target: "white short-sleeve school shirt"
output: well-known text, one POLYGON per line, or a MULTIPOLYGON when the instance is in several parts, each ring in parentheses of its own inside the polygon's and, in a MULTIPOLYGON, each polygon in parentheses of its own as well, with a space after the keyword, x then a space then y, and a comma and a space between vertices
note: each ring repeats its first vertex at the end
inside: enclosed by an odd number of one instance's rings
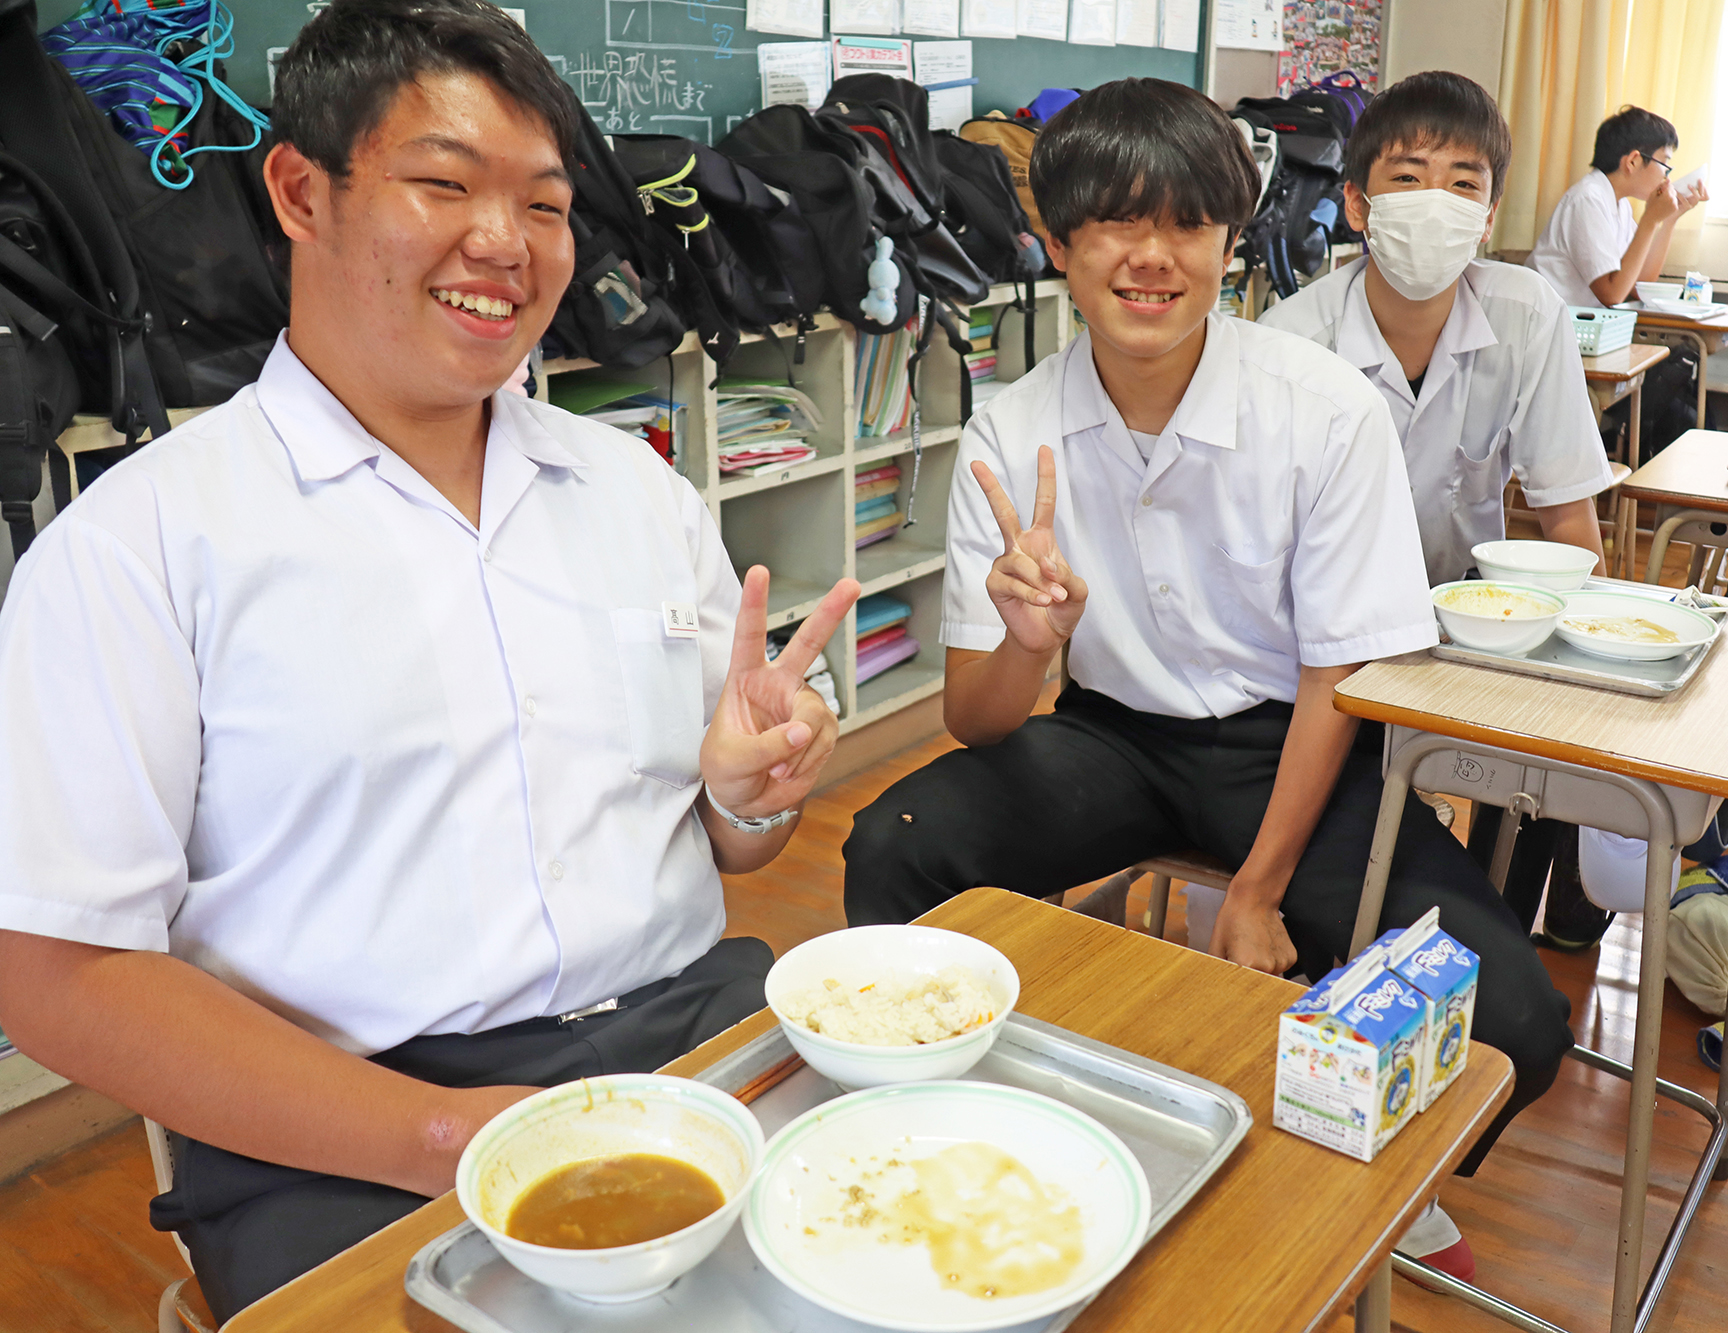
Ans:
POLYGON ((1514 472, 1530 504, 1544 508, 1587 498, 1610 486, 1612 478, 1590 406, 1575 334, 1565 305, 1539 276, 1522 267, 1474 260, 1467 267, 1416 394, 1367 304, 1364 257, 1326 276, 1264 312, 1260 324, 1298 334, 1330 349, 1367 375, 1386 400, 1401 439, 1414 499, 1428 577, 1433 584, 1462 578, 1474 562, 1473 545, 1505 537, 1503 492, 1514 472))
POLYGON ((1637 227, 1629 199, 1616 199, 1613 187, 1604 172, 1593 168, 1563 194, 1535 246, 1524 263, 1541 274, 1568 305, 1599 308, 1603 305, 1589 285, 1596 279, 1618 270, 1637 227))
POLYGON ((989 401, 964 431, 950 497, 942 641, 950 647, 990 652, 1006 632, 984 582, 1005 541, 969 465, 982 459, 1003 485, 1024 523, 1032 521, 1038 446, 1053 448, 1057 481, 1055 534, 1067 560, 1089 586, 1088 604, 1070 643, 1068 667, 1073 680, 1137 710, 1187 718, 1231 715, 1267 700, 1294 701, 1301 667, 1344 665, 1428 647, 1437 641, 1408 483, 1386 403, 1358 372, 1322 348, 1288 334, 1212 314, 1200 363, 1171 421, 1144 458, 1098 378, 1087 333, 989 401))
POLYGON ((510 393, 492 398, 478 531, 400 457, 372 438, 281 340, 254 385, 111 470, 41 534, 17 571, 0 625, 0 927, 126 949, 169 951, 342 1048, 369 1055, 420 1034, 472 1032, 579 1008, 676 972, 708 950, 724 928, 721 882, 697 815, 698 746, 724 680, 739 589, 714 523, 692 488, 638 439, 510 393), (699 608, 697 637, 667 636, 665 603, 699 608))

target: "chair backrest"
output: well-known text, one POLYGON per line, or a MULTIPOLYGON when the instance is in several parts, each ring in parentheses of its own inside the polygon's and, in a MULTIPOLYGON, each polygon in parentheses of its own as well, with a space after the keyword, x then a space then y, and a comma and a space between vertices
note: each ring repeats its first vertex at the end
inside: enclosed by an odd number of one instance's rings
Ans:
MULTIPOLYGON (((158 1123, 146 1117, 143 1121, 157 1188, 159 1192, 166 1192, 173 1187, 174 1169, 172 1147, 166 1129, 158 1123)), ((189 1251, 176 1232, 170 1234, 190 1270, 192 1266, 189 1251)))

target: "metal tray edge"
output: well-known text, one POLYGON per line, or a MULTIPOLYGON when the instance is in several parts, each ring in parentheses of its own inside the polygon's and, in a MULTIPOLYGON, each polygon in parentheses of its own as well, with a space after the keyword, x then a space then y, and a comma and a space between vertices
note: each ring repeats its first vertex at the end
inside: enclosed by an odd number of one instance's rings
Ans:
POLYGON ((1620 675, 1606 668, 1598 669, 1533 662, 1529 659, 1446 643, 1435 644, 1429 651, 1435 658, 1476 666, 1643 697, 1662 698, 1684 689, 1697 674, 1723 637, 1723 629, 1719 627, 1716 635, 1696 652, 1684 670, 1671 681, 1664 683, 1650 682, 1620 675))
POLYGON ((460 1224, 435 1238, 413 1256, 404 1274, 404 1290, 417 1303, 469 1333, 515 1333, 473 1305, 458 1300, 432 1276, 439 1258, 469 1233, 479 1230, 465 1218, 460 1224))

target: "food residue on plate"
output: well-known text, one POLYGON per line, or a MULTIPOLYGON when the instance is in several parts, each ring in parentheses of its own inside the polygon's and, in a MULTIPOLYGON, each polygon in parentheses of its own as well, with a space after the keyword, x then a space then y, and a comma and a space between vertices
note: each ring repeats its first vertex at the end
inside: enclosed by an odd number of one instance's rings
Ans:
POLYGON ((1611 638, 1635 643, 1662 644, 1679 642, 1679 635, 1665 626, 1635 616, 1623 615, 1619 616, 1569 616, 1562 619, 1561 624, 1569 630, 1597 637, 1611 638))
POLYGON ((932 975, 903 979, 890 978, 853 990, 830 978, 820 987, 793 993, 780 1006, 786 1015, 808 1030, 843 1041, 878 1046, 903 1046, 925 1044, 964 1034, 989 1023, 995 1016, 992 996, 975 975, 962 966, 949 966, 932 975))
POLYGON ((931 1156, 907 1162, 891 1157, 880 1170, 862 1172, 841 1190, 831 1209, 815 1220, 822 1230, 806 1225, 803 1234, 836 1245, 862 1242, 927 1247, 931 1265, 943 1287, 980 1299, 1026 1296, 1055 1288, 1070 1280, 1085 1258, 1082 1212, 1062 1188, 1042 1182, 1017 1158, 988 1143, 955 1143, 931 1156))
POLYGON ((1552 603, 1488 583, 1449 589, 1436 599, 1436 605, 1465 614, 1512 619, 1533 618, 1553 614, 1556 608, 1552 603))
POLYGON ((680 1160, 655 1154, 631 1153, 581 1161, 552 1171, 529 1187, 511 1207, 503 1230, 511 1237, 533 1244, 570 1249, 600 1249, 635 1244, 679 1231, 718 1210, 726 1201, 716 1181, 695 1166, 680 1160))

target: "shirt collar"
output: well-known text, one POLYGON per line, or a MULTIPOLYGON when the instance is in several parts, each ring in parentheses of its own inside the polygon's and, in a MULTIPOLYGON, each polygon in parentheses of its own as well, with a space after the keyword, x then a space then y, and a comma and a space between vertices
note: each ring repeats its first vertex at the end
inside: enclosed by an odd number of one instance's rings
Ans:
MULTIPOLYGON (((1239 373, 1238 337, 1231 319, 1213 312, 1208 315, 1205 327, 1205 345, 1197 368, 1164 434, 1179 435, 1183 440, 1233 450, 1237 449, 1237 392, 1239 373)), ((1072 345, 1064 377, 1062 430, 1064 437, 1101 426, 1106 428, 1106 439, 1138 469, 1143 463, 1120 413, 1098 377, 1088 331, 1081 334, 1072 345)))
MULTIPOLYGON (((362 463, 375 463, 384 448, 292 351, 283 330, 261 371, 256 390, 260 407, 289 454, 302 481, 330 481, 362 463)), ((502 391, 493 395, 489 437, 506 443, 537 464, 583 472, 588 465, 553 438, 520 395, 502 391)))
MULTIPOLYGON (((1336 339, 1336 353, 1356 368, 1365 372, 1391 365, 1398 369, 1393 378, 1408 388, 1401 369, 1368 304, 1365 280, 1367 257, 1353 262, 1361 267, 1350 277, 1336 339)), ((1442 357, 1450 358, 1497 344, 1498 340, 1474 291, 1473 280, 1477 275, 1477 261, 1471 261, 1459 279, 1453 306, 1439 335, 1429 364, 1432 371, 1442 357)))

